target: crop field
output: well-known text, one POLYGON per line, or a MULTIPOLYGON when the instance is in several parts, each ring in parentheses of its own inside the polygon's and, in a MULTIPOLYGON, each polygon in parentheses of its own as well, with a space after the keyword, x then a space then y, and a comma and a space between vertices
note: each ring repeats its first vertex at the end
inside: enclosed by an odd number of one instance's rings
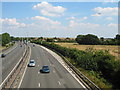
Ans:
POLYGON ((111 54, 120 60, 120 46, 110 45, 80 45, 76 43, 54 43, 60 45, 64 47, 71 48, 75 48, 80 50, 84 50, 88 48, 92 48, 98 50, 108 50, 110 54, 111 54))

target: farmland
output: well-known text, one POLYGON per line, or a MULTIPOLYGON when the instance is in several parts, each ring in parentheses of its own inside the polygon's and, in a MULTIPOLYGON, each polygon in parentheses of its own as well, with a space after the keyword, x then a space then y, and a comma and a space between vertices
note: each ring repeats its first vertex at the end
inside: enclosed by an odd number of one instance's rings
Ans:
POLYGON ((75 48, 80 50, 84 50, 88 48, 92 48, 98 50, 108 50, 110 53, 111 54, 117 58, 119 58, 120 54, 120 49, 119 51, 120 47, 120 46, 110 45, 80 45, 76 43, 54 43, 60 45, 64 47, 71 48, 75 48))

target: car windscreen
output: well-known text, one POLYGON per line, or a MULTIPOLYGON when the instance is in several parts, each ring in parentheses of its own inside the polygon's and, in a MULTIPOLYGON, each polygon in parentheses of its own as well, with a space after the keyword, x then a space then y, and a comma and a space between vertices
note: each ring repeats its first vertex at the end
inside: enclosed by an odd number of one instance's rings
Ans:
POLYGON ((34 61, 30 61, 30 63, 36 63, 34 61))
POLYGON ((48 66, 43 66, 43 69, 49 69, 48 66))

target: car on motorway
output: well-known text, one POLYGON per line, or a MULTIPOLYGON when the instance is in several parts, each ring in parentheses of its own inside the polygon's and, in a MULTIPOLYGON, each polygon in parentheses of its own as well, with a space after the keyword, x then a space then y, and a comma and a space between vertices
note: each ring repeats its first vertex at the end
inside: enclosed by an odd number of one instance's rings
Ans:
POLYGON ((1 54, 1 56, 2 58, 6 56, 5 54, 1 54))
POLYGON ((39 72, 44 73, 50 73, 50 71, 49 66, 45 65, 41 67, 43 68, 39 70, 41 71, 39 72))
POLYGON ((28 63, 28 67, 35 67, 35 63, 36 65, 35 60, 30 60, 29 65, 28 63))

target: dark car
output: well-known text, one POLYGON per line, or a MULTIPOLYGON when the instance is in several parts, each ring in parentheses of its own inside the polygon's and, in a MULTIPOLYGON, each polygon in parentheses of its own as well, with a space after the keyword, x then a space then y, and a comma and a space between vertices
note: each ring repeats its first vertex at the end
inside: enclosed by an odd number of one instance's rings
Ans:
POLYGON ((6 56, 5 54, 1 54, 1 56, 2 58, 6 56))
POLYGON ((50 71, 49 66, 45 65, 41 67, 43 68, 39 71, 42 73, 50 73, 50 71))

